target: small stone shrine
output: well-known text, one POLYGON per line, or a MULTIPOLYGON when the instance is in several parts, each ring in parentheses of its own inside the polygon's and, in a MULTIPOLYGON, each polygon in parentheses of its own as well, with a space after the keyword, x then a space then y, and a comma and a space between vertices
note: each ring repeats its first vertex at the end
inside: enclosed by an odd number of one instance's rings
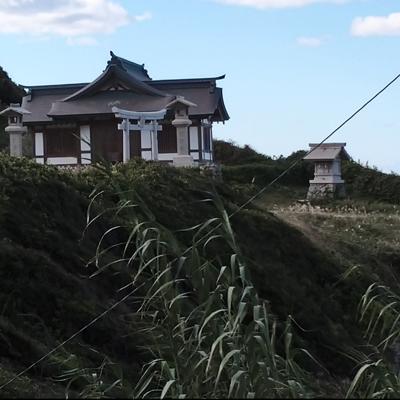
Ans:
POLYGON ((307 161, 313 161, 315 165, 315 174, 314 179, 310 181, 310 185, 307 197, 308 199, 337 198, 344 197, 346 193, 345 190, 345 182, 342 178, 341 173, 341 164, 342 160, 350 160, 350 156, 345 149, 346 143, 325 143, 321 145, 315 144, 309 144, 311 150, 303 159, 307 161))

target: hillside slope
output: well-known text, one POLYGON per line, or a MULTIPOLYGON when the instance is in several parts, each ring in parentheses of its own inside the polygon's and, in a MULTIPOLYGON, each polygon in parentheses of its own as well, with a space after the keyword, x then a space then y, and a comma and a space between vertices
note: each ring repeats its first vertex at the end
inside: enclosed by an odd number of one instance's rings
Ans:
MULTIPOLYGON (((217 216, 217 210, 204 199, 210 198, 213 184, 196 170, 179 170, 167 166, 135 162, 113 168, 112 174, 106 177, 97 170, 75 174, 0 155, 0 302, 2 309, 0 320, 0 384, 8 379, 78 330, 122 296, 117 290, 130 282, 129 272, 124 265, 117 265, 93 278, 89 278, 96 266, 85 264, 94 254, 101 235, 115 222, 105 216, 99 219, 82 241, 89 195, 97 184, 105 188, 117 184, 122 191, 135 189, 159 223, 175 234, 184 247, 192 241, 188 233, 178 231, 217 216)), ((332 258, 330 252, 313 244, 304 234, 262 208, 253 207, 242 211, 232 221, 237 240, 250 269, 253 281, 260 295, 269 301, 272 311, 282 322, 291 314, 301 329, 296 328, 298 344, 306 347, 335 374, 348 375, 353 364, 338 355, 337 349, 362 344, 362 335, 354 320, 359 299, 369 281, 363 277, 344 282, 339 279, 347 266, 332 258)), ((28 374, 8 387, 0 396, 43 395, 62 395, 64 382, 55 383, 49 380, 75 368, 97 368, 105 361, 118 363, 125 382, 132 384, 140 374, 140 368, 149 355, 141 347, 144 337, 124 318, 135 310, 135 305, 129 302, 115 310, 28 374)), ((228 211, 234 211, 244 198, 224 184, 217 184, 216 188, 228 211)), ((97 204, 98 212, 116 203, 111 192, 108 197, 97 204)), ((113 235, 110 245, 126 238, 124 232, 113 235)), ((81 378, 72 388, 78 390, 84 383, 81 378)), ((223 258, 223 248, 215 248, 216 255, 223 258)))

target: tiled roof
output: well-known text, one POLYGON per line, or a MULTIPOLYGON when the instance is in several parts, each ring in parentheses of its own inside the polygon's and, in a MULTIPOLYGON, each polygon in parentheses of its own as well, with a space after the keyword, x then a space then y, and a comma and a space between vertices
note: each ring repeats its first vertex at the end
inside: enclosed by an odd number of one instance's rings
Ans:
POLYGON ((162 109, 177 96, 182 96, 188 101, 198 106, 189 108, 189 115, 196 116, 214 116, 215 120, 223 121, 229 119, 223 100, 222 89, 216 87, 216 80, 225 78, 224 76, 213 78, 161 80, 152 81, 143 66, 118 57, 112 52, 106 70, 96 79, 88 84, 53 85, 36 87, 30 87, 30 93, 23 101, 23 106, 32 113, 24 118, 25 123, 49 122, 56 118, 79 116, 85 115, 90 116, 105 114, 112 114, 111 108, 116 105, 121 108, 137 111, 156 111, 162 109), (113 82, 122 86, 119 90, 111 90, 107 87, 113 82))

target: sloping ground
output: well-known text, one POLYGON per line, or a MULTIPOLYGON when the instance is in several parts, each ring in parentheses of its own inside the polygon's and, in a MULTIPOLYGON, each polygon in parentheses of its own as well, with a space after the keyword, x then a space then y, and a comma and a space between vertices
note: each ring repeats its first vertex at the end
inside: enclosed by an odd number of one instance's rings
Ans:
MULTIPOLYGON (((187 232, 175 232, 217 216, 218 212, 210 203, 202 201, 211 197, 213 182, 195 170, 179 170, 166 166, 134 162, 113 168, 108 178, 96 170, 75 174, 37 165, 32 162, 0 156, 0 385, 77 331, 121 297, 117 290, 129 282, 129 275, 123 266, 117 266, 89 280, 95 266, 85 267, 86 263, 95 253, 101 234, 116 222, 103 216, 82 240, 89 195, 96 185, 119 187, 121 191, 134 189, 158 221, 172 231, 183 245, 188 245, 192 239, 187 232)), ((319 249, 303 234, 270 213, 257 209, 246 209, 233 219, 237 240, 248 262, 254 283, 260 294, 270 302, 272 312, 284 321, 290 313, 298 325, 298 344, 308 349, 334 373, 348 373, 351 364, 336 354, 336 349, 361 343, 361 334, 354 321, 358 300, 367 283, 360 278, 347 282, 338 282, 346 267, 333 259, 326 249, 319 249)), ((68 370, 72 379, 74 370, 100 367, 103 362, 115 362, 120 368, 124 382, 132 384, 140 374, 140 367, 148 356, 140 347, 144 339, 124 317, 135 309, 135 305, 128 303, 98 322, 24 376, 7 387, 0 396, 62 396, 66 381, 54 382, 50 378, 59 377, 68 370)), ((216 188, 228 211, 234 211, 244 198, 221 183, 216 188)), ((112 194, 96 204, 99 212, 116 204, 112 194)), ((72 391, 78 391, 88 383, 81 378, 72 385, 72 391)), ((110 245, 126 238, 122 233, 114 236, 110 245)), ((215 248, 216 255, 222 257, 224 249, 215 248)), ((116 386, 114 395, 120 394, 116 386)))
MULTIPOLYGON (((94 253, 100 231, 80 242, 85 223, 87 203, 87 193, 81 193, 70 177, 53 169, 40 167, 31 162, 15 160, 0 156, 0 303, 1 307, 0 324, 0 379, 1 383, 41 357, 51 349, 74 333, 116 301, 119 296, 116 291, 127 278, 109 275, 97 280, 89 280, 90 269, 85 268, 85 263, 94 253)), ((137 376, 142 358, 141 353, 137 348, 139 341, 126 341, 123 336, 130 334, 129 326, 119 317, 132 308, 120 306, 114 314, 99 321, 72 343, 54 354, 34 369, 22 381, 18 380, 0 393, 0 397, 15 396, 53 396, 55 389, 58 394, 63 392, 53 383, 49 384, 45 377, 57 377, 63 372, 77 368, 98 368, 105 359, 116 360, 120 363, 129 362, 129 370, 132 377, 137 376)))
POLYGON ((350 268, 355 268, 373 277, 376 281, 382 280, 390 286, 394 280, 398 281, 400 268, 400 207, 396 205, 373 203, 368 203, 358 200, 353 200, 352 202, 346 201, 318 206, 293 204, 286 207, 277 207, 273 208, 274 213, 285 221, 299 229, 318 247, 331 253, 338 262, 350 268))

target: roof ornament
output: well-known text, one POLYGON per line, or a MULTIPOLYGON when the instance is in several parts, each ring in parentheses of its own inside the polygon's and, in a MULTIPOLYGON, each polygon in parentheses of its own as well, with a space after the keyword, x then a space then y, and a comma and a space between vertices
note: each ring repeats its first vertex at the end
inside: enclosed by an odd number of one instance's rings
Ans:
POLYGON ((111 58, 108 62, 107 65, 110 66, 112 65, 116 66, 117 65, 122 66, 121 60, 117 57, 113 51, 110 51, 111 58))

